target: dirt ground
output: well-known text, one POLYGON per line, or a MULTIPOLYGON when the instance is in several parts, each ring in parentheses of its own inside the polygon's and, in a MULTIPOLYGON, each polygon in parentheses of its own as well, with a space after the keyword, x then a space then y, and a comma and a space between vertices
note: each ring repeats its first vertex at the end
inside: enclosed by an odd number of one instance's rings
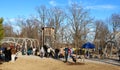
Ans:
POLYGON ((108 64, 96 62, 88 61, 85 62, 85 64, 75 64, 77 65, 73 64, 65 63, 61 61, 49 58, 43 58, 32 56, 21 56, 23 57, 18 57, 18 59, 14 62, 5 62, 2 64, 0 64, 0 70, 120 70, 120 66, 116 66, 108 64))

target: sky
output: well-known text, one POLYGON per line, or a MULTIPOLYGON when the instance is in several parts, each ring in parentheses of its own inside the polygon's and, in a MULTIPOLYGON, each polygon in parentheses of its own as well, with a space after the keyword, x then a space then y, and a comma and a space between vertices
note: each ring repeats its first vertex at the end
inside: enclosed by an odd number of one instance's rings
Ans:
POLYGON ((82 4, 82 5, 85 9, 89 9, 90 11, 90 16, 95 17, 95 19, 103 19, 108 18, 111 14, 116 13, 120 13, 120 0, 0 0, 0 17, 3 17, 6 21, 6 19, 12 21, 14 21, 14 19, 20 16, 25 17, 29 17, 31 15, 37 15, 36 7, 43 5, 47 6, 49 9, 49 7, 53 7, 57 6, 58 7, 65 8, 65 7, 70 5, 70 4, 74 3, 74 2, 78 4, 82 4))

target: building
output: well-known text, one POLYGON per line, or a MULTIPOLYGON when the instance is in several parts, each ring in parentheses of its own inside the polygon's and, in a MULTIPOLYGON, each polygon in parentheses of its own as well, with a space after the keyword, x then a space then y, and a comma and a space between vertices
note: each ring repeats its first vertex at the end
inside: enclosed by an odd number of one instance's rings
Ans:
POLYGON ((44 45, 53 46, 54 44, 54 28, 52 27, 43 27, 42 30, 42 47, 44 45))

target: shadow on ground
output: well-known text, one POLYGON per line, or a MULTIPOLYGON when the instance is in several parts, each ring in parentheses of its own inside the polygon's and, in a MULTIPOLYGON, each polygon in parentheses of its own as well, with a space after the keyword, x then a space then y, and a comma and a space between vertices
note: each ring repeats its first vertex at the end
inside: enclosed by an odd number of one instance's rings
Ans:
POLYGON ((76 63, 72 62, 68 62, 65 64, 70 65, 85 65, 85 63, 77 62, 76 63))

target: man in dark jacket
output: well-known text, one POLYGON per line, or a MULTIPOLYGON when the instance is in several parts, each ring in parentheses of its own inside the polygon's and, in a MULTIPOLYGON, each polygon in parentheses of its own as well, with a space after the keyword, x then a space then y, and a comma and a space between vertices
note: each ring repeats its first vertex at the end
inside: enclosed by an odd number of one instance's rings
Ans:
POLYGON ((59 49, 57 47, 55 50, 55 59, 59 59, 58 58, 59 49))
POLYGON ((69 61, 68 60, 68 56, 69 48, 67 46, 64 50, 65 52, 65 62, 69 61))
POLYGON ((118 52, 119 62, 120 60, 120 50, 119 48, 118 52))

